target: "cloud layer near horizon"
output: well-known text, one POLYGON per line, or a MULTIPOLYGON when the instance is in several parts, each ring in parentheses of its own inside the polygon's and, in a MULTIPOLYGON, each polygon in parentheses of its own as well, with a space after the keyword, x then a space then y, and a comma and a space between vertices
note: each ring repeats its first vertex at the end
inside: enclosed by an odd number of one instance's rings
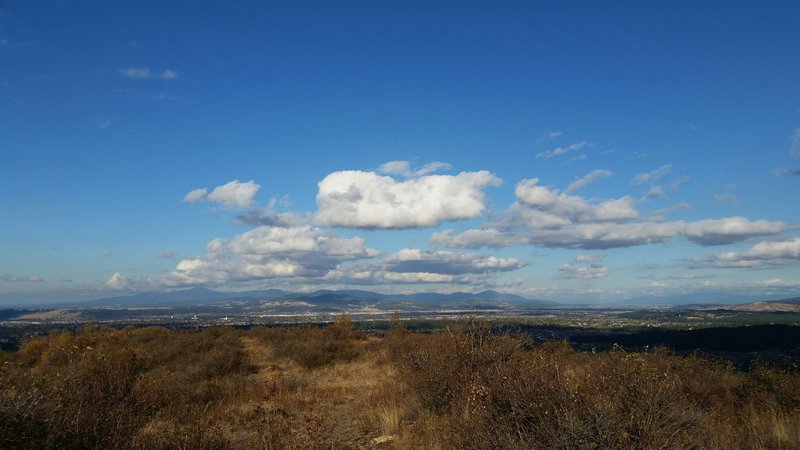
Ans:
POLYGON ((514 189, 517 200, 506 212, 503 219, 488 223, 484 227, 457 233, 450 229, 433 233, 430 240, 433 245, 455 248, 497 248, 521 245, 585 249, 607 249, 666 242, 676 237, 681 236, 701 246, 730 244, 753 237, 777 234, 787 227, 782 222, 760 220, 752 221, 743 217, 729 217, 718 219, 709 219, 691 222, 644 219, 635 206, 635 201, 631 196, 593 202, 579 196, 563 193, 556 189, 539 185, 539 178, 521 180, 514 189))
MULTIPOLYGON (((170 288, 201 285, 216 286, 293 283, 307 285, 458 285, 484 288, 503 285, 500 276, 526 267, 530 263, 517 257, 503 257, 491 254, 442 249, 463 249, 523 247, 605 250, 666 242, 678 238, 700 246, 719 246, 782 233, 789 227, 781 221, 753 220, 739 216, 686 221, 665 219, 658 214, 646 214, 639 209, 643 201, 628 195, 610 199, 587 198, 573 193, 614 174, 604 169, 593 170, 571 183, 564 193, 556 187, 542 185, 539 178, 521 179, 514 187, 515 201, 505 209, 491 212, 491 217, 481 227, 459 231, 443 229, 430 233, 429 248, 408 247, 386 253, 368 246, 365 238, 358 236, 344 237, 329 227, 358 230, 419 229, 436 227, 445 223, 479 218, 490 212, 485 188, 500 185, 500 178, 488 171, 461 172, 455 175, 434 174, 451 168, 448 163, 434 162, 415 168, 407 161, 390 161, 375 171, 344 170, 330 173, 318 183, 317 212, 276 212, 277 205, 289 202, 273 197, 265 207, 259 206, 256 197, 262 187, 253 181, 234 180, 211 189, 201 188, 190 191, 183 200, 192 203, 208 202, 247 212, 238 214, 236 222, 253 228, 229 238, 211 239, 202 255, 181 259, 173 269, 154 277, 136 277, 114 272, 105 285, 112 289, 170 288)), ((686 268, 749 268, 800 263, 800 238, 764 240, 741 252, 721 252, 691 259, 686 268)), ((585 253, 552 268, 552 278, 594 283, 612 276, 615 271, 604 262, 607 253, 585 253)), ((671 172, 671 165, 664 165, 650 172, 637 174, 633 179, 634 186, 656 183, 671 172)), ((686 204, 660 210, 665 213, 686 209, 686 204)), ((602 292, 601 287, 583 286, 585 293, 602 292)), ((715 274, 703 274, 703 284, 715 274)), ((659 288, 664 283, 656 280, 652 286, 659 288)))

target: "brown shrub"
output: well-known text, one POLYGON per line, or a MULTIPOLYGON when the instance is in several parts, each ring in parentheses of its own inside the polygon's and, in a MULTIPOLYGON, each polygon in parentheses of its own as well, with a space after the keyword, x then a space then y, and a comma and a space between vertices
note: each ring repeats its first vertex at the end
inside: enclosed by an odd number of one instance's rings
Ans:
POLYGON ((605 354, 575 353, 566 342, 551 343, 530 349, 527 342, 504 335, 493 335, 487 325, 470 321, 461 327, 449 326, 447 332, 428 336, 403 333, 388 337, 387 342, 423 406, 438 416, 438 437, 446 448, 738 448, 742 447, 789 448, 800 444, 800 438, 792 426, 800 419, 798 375, 783 371, 757 371, 749 374, 734 371, 731 367, 696 357, 679 357, 664 349, 629 354, 619 347, 605 354))
POLYGON ((4 364, 3 385, 0 397, 0 439, 28 447, 92 447, 115 448, 128 446, 133 436, 156 415, 165 412, 174 417, 185 417, 194 405, 206 410, 209 404, 234 400, 244 392, 246 375, 253 370, 245 360, 236 332, 231 329, 206 330, 199 332, 168 331, 154 328, 116 330, 89 326, 76 333, 58 332, 30 341, 20 350, 16 364, 4 364))
POLYGON ((262 328, 255 331, 260 339, 273 347, 275 356, 291 359, 303 367, 310 369, 341 362, 348 362, 354 360, 360 354, 360 349, 356 342, 365 339, 365 333, 356 331, 350 318, 346 315, 340 315, 334 323, 323 329, 309 327, 270 329, 262 328))
POLYGON ((76 333, 58 332, 28 341, 19 352, 4 354, 0 370, 0 448, 348 448, 365 446, 376 434, 403 448, 800 448, 800 374, 763 366, 748 373, 697 356, 681 357, 662 349, 629 353, 618 347, 606 353, 577 353, 565 341, 536 345, 524 339, 494 333, 488 323, 472 320, 448 324, 444 332, 431 334, 411 333, 395 318, 385 339, 365 338, 345 315, 326 328, 256 329, 244 332, 225 327, 182 331, 148 328, 119 330, 90 326, 76 333))

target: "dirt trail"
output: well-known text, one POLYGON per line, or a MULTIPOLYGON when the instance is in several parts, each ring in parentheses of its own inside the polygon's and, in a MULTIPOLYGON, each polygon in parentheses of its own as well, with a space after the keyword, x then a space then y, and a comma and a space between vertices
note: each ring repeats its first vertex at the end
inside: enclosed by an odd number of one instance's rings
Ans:
POLYGON ((269 381, 277 379, 285 368, 273 363, 274 359, 272 355, 272 349, 268 346, 251 337, 245 336, 240 339, 244 349, 248 357, 250 363, 259 368, 254 377, 264 381, 269 381))
POLYGON ((252 376, 265 384, 265 396, 259 400, 259 407, 280 418, 296 444, 327 442, 326 448, 350 448, 371 449, 392 447, 392 438, 381 429, 380 413, 375 411, 377 398, 383 385, 392 372, 390 364, 373 352, 365 351, 362 357, 347 363, 339 363, 314 369, 303 369, 292 360, 275 358, 269 345, 250 337, 242 337, 242 343, 250 361, 259 370, 252 376))

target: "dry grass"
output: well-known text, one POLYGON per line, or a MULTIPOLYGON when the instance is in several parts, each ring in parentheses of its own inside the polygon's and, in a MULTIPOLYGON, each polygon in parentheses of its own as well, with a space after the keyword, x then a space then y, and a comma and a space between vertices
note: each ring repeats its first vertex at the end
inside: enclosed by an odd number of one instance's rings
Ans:
POLYGON ((77 333, 57 333, 31 341, 15 354, 4 354, 0 372, 0 448, 128 448, 195 449, 218 448, 397 448, 401 449, 500 448, 725 448, 785 449, 800 448, 800 377, 793 373, 766 368, 746 373, 697 357, 680 357, 663 350, 632 354, 619 349, 604 354, 576 353, 565 342, 538 346, 517 338, 493 335, 487 325, 472 321, 436 334, 409 333, 397 322, 387 338, 367 338, 344 316, 329 328, 318 328, 176 331, 154 328, 114 330, 88 327, 77 333))

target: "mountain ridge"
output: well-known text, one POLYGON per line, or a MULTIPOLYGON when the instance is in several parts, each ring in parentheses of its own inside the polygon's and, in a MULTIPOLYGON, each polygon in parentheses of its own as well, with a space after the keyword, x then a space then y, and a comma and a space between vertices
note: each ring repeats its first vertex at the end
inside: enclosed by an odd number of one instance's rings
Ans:
POLYGON ((137 307, 160 307, 210 305, 225 302, 257 303, 268 302, 300 302, 330 305, 341 304, 366 306, 372 304, 389 308, 391 303, 409 303, 418 306, 457 306, 462 303, 466 306, 479 304, 483 307, 492 306, 492 302, 499 306, 557 307, 559 303, 551 301, 527 298, 519 295, 488 290, 475 293, 457 292, 446 294, 428 292, 409 294, 386 294, 362 290, 334 290, 324 289, 308 292, 292 292, 276 289, 231 292, 227 291, 218 291, 202 287, 166 292, 146 292, 123 296, 117 296, 70 304, 70 308, 137 307))

